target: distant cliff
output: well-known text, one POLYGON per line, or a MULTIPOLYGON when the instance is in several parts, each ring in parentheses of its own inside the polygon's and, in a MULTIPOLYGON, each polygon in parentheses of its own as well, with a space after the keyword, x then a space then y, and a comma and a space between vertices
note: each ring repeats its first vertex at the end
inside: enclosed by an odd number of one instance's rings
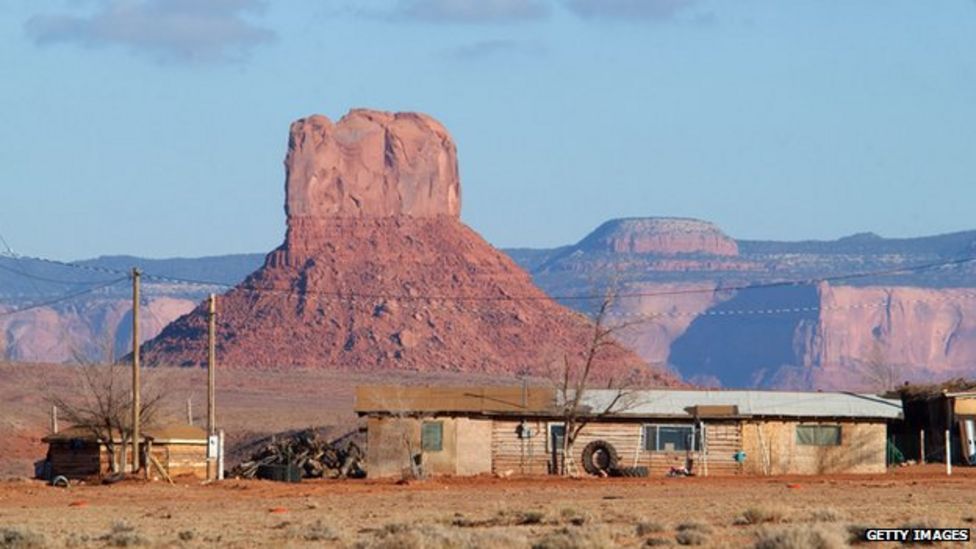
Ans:
MULTIPOLYGON (((565 296, 592 292, 594 287, 616 286, 623 297, 617 301, 618 321, 628 323, 626 340, 646 361, 673 368, 689 380, 708 385, 814 388, 870 388, 905 380, 924 380, 956 375, 976 375, 976 263, 953 263, 976 254, 976 231, 907 239, 886 239, 868 232, 832 241, 736 241, 708 222, 684 219, 652 218, 609 220, 575 244, 549 250, 513 249, 512 256, 530 271, 538 284, 550 294, 565 296), (739 287, 766 284, 773 287, 750 290, 739 287), (871 276, 842 277, 854 273, 877 273, 871 276), (829 277, 831 283, 814 282, 829 277), (781 286, 782 281, 801 281, 781 286)), ((580 307, 578 300, 566 300, 567 305, 580 307)))

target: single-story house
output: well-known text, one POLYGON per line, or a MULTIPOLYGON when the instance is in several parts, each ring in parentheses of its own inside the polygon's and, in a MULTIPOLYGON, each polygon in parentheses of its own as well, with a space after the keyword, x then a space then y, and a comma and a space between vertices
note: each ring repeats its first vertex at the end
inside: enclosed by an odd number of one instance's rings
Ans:
MULTIPOLYGON (((44 472, 45 477, 64 476, 68 478, 82 478, 109 474, 112 469, 112 458, 105 443, 89 430, 76 425, 46 436, 41 441, 49 445, 44 472)), ((207 437, 205 431, 199 427, 183 424, 169 424, 164 426, 146 428, 142 434, 142 466, 146 465, 145 451, 149 452, 169 476, 192 475, 205 479, 206 471, 207 437)), ((127 448, 126 469, 132 469, 131 448, 127 448)), ((149 471, 154 478, 162 477, 154 465, 150 464, 149 471)), ((114 444, 118 445, 122 442, 117 436, 114 444)))
MULTIPOLYGON (((577 455, 592 441, 603 441, 612 446, 621 467, 645 466, 654 476, 691 464, 696 475, 768 474, 873 473, 886 471, 887 424, 902 417, 902 402, 869 394, 743 390, 644 390, 628 391, 590 390, 584 394, 577 412, 590 418, 573 447, 577 455), (614 399, 619 399, 607 414, 603 413, 614 399)), ((357 388, 356 413, 367 418, 367 473, 372 477, 400 476, 419 463, 427 474, 463 475, 484 474, 546 474, 563 470, 562 441, 565 431, 560 392, 540 387, 466 387, 444 388, 371 386, 357 388)), ((574 456, 573 463, 580 464, 582 455, 574 456)))

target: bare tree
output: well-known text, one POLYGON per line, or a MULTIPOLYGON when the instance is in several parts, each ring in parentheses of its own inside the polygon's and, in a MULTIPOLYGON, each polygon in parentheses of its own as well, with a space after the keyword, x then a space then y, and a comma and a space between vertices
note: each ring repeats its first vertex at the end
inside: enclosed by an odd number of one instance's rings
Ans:
POLYGON ((556 382, 558 412, 564 425, 562 450, 564 463, 562 467, 556 464, 562 474, 573 474, 575 469, 573 454, 574 445, 584 428, 593 421, 627 409, 634 405, 633 388, 644 378, 643 365, 629 364, 607 364, 603 357, 608 350, 619 345, 615 337, 620 331, 641 322, 611 323, 609 318, 617 294, 615 290, 607 290, 592 318, 592 331, 582 358, 574 359, 567 354, 563 355, 556 382), (609 390, 609 397, 595 410, 584 404, 586 393, 594 389, 609 390))
MULTIPOLYGON (((123 471, 128 460, 127 450, 131 444, 132 432, 132 414, 131 367, 117 362, 100 363, 77 366, 78 382, 70 393, 51 394, 47 399, 57 408, 60 416, 68 422, 88 433, 105 446, 110 458, 112 473, 123 471)), ((142 386, 140 408, 142 428, 155 424, 159 417, 165 395, 164 388, 151 377, 142 386)))
POLYGON ((857 368, 863 382, 872 390, 882 393, 896 388, 901 383, 905 370, 904 366, 887 360, 883 349, 878 341, 874 341, 870 353, 866 360, 859 362, 857 368))

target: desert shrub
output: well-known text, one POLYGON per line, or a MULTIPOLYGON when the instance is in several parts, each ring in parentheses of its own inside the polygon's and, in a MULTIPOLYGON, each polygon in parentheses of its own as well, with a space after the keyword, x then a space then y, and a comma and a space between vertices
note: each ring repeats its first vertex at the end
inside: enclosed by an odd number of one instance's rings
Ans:
POLYGON ((646 539, 644 543, 644 547, 650 547, 671 545, 672 543, 669 539, 663 538, 652 537, 646 539))
POLYGON ((692 546, 702 545, 707 541, 708 535, 702 532, 695 530, 684 530, 676 533, 675 540, 679 545, 692 546))
POLYGON ((0 548, 5 549, 24 549, 44 547, 47 545, 45 538, 43 535, 24 528, 14 527, 5 527, 0 529, 0 548))
POLYGON ((640 537, 646 536, 650 534, 663 532, 665 528, 663 524, 657 522, 645 520, 640 520, 635 527, 636 535, 640 537))
POLYGON ((545 513, 541 511, 525 511, 517 513, 514 522, 518 525, 526 525, 539 524, 543 522, 545 518, 545 513))
POLYGON ((102 541, 108 546, 117 547, 132 547, 137 546, 150 545, 150 540, 136 531, 134 526, 123 520, 124 521, 117 521, 113 523, 109 532, 99 538, 102 541))
POLYGON ((333 541, 338 539, 339 537, 331 528, 324 524, 319 520, 298 530, 297 535, 293 537, 304 539, 306 541, 333 541))
POLYGON ((604 527, 598 528, 576 528, 570 529, 562 528, 549 533, 532 545, 532 549, 596 549, 607 548, 616 546, 609 532, 604 527))
POLYGON ((681 532, 692 531, 699 532, 703 534, 709 534, 712 532, 712 528, 708 524, 698 521, 690 521, 681 523, 676 526, 676 531, 681 532))
POLYGON ((805 526, 772 528, 764 527, 757 534, 757 538, 754 549, 839 549, 847 546, 837 532, 822 525, 807 525, 805 526))
POLYGON ((677 525, 676 530, 675 541, 681 545, 702 545, 707 541, 708 535, 712 532, 712 528, 708 524, 698 521, 689 521, 677 525))
POLYGON ((838 522, 841 518, 841 513, 832 508, 814 509, 810 515, 810 520, 817 522, 838 522))
POLYGON ((364 549, 464 549, 474 547, 489 549, 497 549, 528 546, 525 538, 509 532, 464 530, 448 528, 439 525, 425 524, 415 525, 397 524, 387 526, 377 531, 374 538, 358 543, 356 547, 364 549))
POLYGON ((774 510, 762 507, 751 507, 746 509, 743 513, 734 519, 733 524, 738 525, 750 525, 774 522, 781 522, 783 519, 783 513, 778 510, 774 510))
POLYGON ((560 511, 560 517, 562 521, 567 522, 575 526, 582 526, 587 523, 592 521, 592 517, 589 513, 572 508, 565 508, 560 511))
POLYGON ((191 530, 185 530, 178 533, 178 538, 182 541, 191 541, 195 538, 195 533, 191 530))

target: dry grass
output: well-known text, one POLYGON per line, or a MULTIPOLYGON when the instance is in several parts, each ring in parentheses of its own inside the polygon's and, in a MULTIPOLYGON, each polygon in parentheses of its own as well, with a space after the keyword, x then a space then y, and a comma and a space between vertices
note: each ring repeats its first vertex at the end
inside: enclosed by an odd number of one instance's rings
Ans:
POLYGON ((840 549, 847 546, 838 532, 834 529, 824 525, 802 525, 804 526, 781 527, 764 527, 757 532, 757 538, 754 549, 840 549))
POLYGON ((809 516, 809 520, 813 522, 835 522, 839 521, 843 518, 841 513, 837 510, 831 507, 812 510, 809 516))
POLYGON ((690 521, 679 524, 676 528, 675 540, 679 545, 688 546, 694 546, 703 545, 708 541, 709 537, 713 530, 708 524, 698 521, 690 521))
POLYGON ((784 516, 781 510, 762 507, 749 507, 740 515, 734 519, 733 524, 738 525, 753 525, 776 522, 783 522, 784 516))
POLYGON ((413 525, 398 524, 387 526, 379 530, 373 539, 358 542, 353 546, 359 549, 459 549, 473 547, 496 549, 528 547, 528 541, 523 535, 509 531, 478 531, 453 529, 433 524, 425 524, 413 525))
POLYGON ((647 536, 651 534, 663 532, 666 527, 662 524, 657 522, 645 520, 640 520, 635 527, 636 535, 640 537, 647 536))
POLYGON ((532 549, 595 549, 612 547, 617 546, 606 528, 602 527, 595 528, 561 528, 547 534, 537 542, 531 545, 532 549))
POLYGON ((20 527, 5 527, 0 529, 0 548, 5 549, 30 549, 43 547, 47 547, 45 536, 28 529, 20 527))
POLYGON ((124 520, 120 520, 113 523, 109 532, 98 539, 106 545, 112 547, 131 547, 151 545, 151 540, 137 532, 134 526, 124 520))

